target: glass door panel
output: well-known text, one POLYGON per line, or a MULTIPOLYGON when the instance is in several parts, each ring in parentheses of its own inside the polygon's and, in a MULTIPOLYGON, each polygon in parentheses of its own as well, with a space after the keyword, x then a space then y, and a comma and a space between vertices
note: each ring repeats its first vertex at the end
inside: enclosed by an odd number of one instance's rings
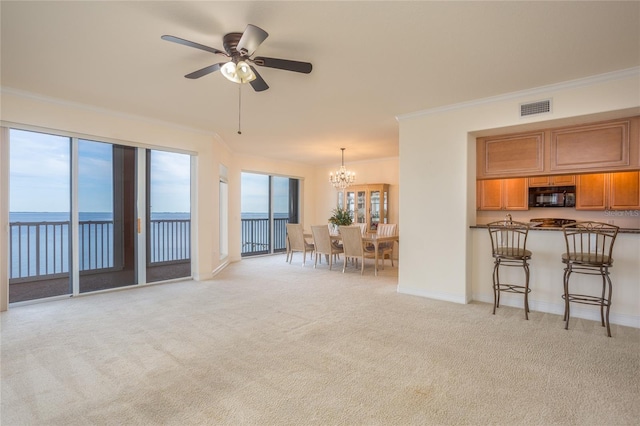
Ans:
POLYGON ((133 285, 137 283, 136 264, 136 247, 135 242, 137 230, 136 211, 136 148, 86 140, 78 140, 78 199, 79 221, 78 225, 79 279, 79 292, 81 293, 133 285))
POLYGON ((373 231, 373 230, 377 230, 380 218, 380 191, 370 191, 370 218, 371 222, 369 225, 369 229, 373 231))
POLYGON ((299 193, 300 183, 298 179, 286 177, 243 172, 241 176, 241 255, 246 256, 286 251, 286 223, 299 223, 299 193))
POLYGON ((9 299, 10 303, 71 294, 72 290, 70 275, 70 247, 71 138, 35 132, 12 129, 9 132, 9 174, 10 178, 9 191, 9 299))
POLYGON ((355 192, 351 191, 347 191, 346 194, 346 209, 351 212, 352 216, 355 220, 356 215, 355 214, 355 192))
POLYGON ((191 276, 191 229, 190 210, 191 178, 191 159, 190 155, 148 149, 147 154, 147 226, 147 253, 146 278, 147 282, 154 282, 191 276))
POLYGON ((241 175, 241 255, 265 254, 269 252, 269 239, 270 231, 269 227, 270 205, 270 178, 268 175, 243 172, 241 175))
POLYGON ((357 194, 357 215, 355 219, 356 223, 365 223, 366 221, 365 215, 366 201, 366 192, 364 191, 358 191, 357 194))
POLYGON ((272 201, 271 205, 273 224, 271 228, 273 231, 271 238, 273 252, 281 252, 286 250, 286 225, 292 215, 297 222, 297 214, 292 214, 290 207, 289 203, 290 199, 290 179, 285 177, 272 176, 272 201))

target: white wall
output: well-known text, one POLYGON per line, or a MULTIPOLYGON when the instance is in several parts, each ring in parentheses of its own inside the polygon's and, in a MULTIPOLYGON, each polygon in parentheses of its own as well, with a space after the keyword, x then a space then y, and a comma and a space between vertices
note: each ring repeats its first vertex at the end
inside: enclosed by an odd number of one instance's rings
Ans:
POLYGON ((636 68, 618 72, 463 104, 410 114, 400 117, 400 217, 404 230, 400 244, 402 255, 402 266, 399 271, 398 292, 464 303, 472 300, 472 261, 474 257, 473 236, 469 226, 475 223, 475 135, 481 133, 488 134, 494 129, 523 126, 538 122, 567 120, 582 116, 597 117, 600 113, 608 118, 618 112, 624 117, 640 113, 640 70, 636 68), (553 98, 553 112, 539 117, 519 118, 519 103, 553 98), (416 232, 405 232, 413 228, 416 232))
MULTIPOLYGON (((389 158, 377 160, 356 162, 345 162, 345 168, 356 173, 356 181, 354 185, 383 183, 389 185, 389 196, 388 215, 389 223, 395 223, 399 226, 399 216, 398 212, 399 200, 399 158, 389 158)), ((315 186, 309 196, 313 196, 315 209, 314 215, 309 217, 314 225, 327 223, 332 211, 337 205, 337 192, 329 182, 329 174, 339 168, 340 164, 339 159, 335 164, 317 168, 315 175, 315 186)))

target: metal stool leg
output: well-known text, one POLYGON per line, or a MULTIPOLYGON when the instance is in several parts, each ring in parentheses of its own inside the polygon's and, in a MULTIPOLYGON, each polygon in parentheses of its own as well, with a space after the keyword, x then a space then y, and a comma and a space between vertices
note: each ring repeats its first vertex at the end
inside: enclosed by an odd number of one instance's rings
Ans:
POLYGON ((606 298, 604 298, 604 293, 603 296, 603 303, 606 302, 606 323, 607 333, 608 337, 611 337, 610 325, 609 318, 609 314, 611 301, 612 291, 612 284, 608 273, 608 269, 606 269, 606 275, 605 275, 608 286, 608 294, 606 298))
POLYGON ((500 262, 497 258, 495 262, 494 261, 493 282, 494 302, 493 313, 495 316, 496 308, 500 306, 499 305, 500 290, 499 289, 499 266, 500 262))
POLYGON ((529 276, 530 276, 528 263, 525 261, 523 261, 523 267, 525 271, 525 279, 524 300, 525 317, 527 321, 528 319, 529 307, 528 303, 529 283, 529 276))
POLYGON ((565 326, 565 330, 568 330, 569 319, 570 315, 569 286, 569 282, 571 271, 570 265, 565 268, 564 279, 564 288, 565 310, 564 314, 565 326))

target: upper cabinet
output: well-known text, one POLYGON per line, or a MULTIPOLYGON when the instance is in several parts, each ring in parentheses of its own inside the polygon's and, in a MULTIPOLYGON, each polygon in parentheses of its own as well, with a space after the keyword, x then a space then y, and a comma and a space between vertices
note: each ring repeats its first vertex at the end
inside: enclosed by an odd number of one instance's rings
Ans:
POLYGON ((502 176, 535 174, 544 172, 544 148, 545 136, 544 132, 481 138, 477 140, 477 165, 478 177, 498 177, 502 176))
POLYGON ((526 178, 514 178, 510 179, 499 179, 477 180, 477 208, 480 210, 528 210, 528 187, 526 178))
MULTIPOLYGON (((599 169, 626 168, 631 165, 630 139, 631 119, 627 119, 582 126, 576 126, 562 129, 552 130, 550 140, 550 171, 554 173, 579 170, 580 171, 599 169)), ((634 148, 637 149, 637 142, 634 148)))
POLYGON ((528 178, 528 183, 529 187, 537 187, 560 186, 575 186, 575 175, 558 175, 556 176, 540 176, 532 177, 528 178))
POLYGON ((542 130, 529 133, 477 138, 476 142, 477 166, 477 179, 524 176, 537 176, 601 172, 617 170, 638 170, 640 166, 640 135, 639 128, 640 116, 609 121, 542 130))
POLYGON ((602 173, 578 175, 576 181, 576 209, 581 210, 613 210, 640 209, 640 172, 635 171, 633 172, 602 173))

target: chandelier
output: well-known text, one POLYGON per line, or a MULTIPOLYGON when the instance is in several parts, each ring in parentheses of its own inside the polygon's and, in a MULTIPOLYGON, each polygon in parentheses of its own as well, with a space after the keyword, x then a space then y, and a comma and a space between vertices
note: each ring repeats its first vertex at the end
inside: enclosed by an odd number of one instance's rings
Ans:
POLYGON ((347 170, 344 165, 344 154, 345 148, 341 148, 342 154, 342 164, 340 168, 335 173, 330 173, 330 181, 333 186, 337 189, 344 189, 354 183, 355 179, 355 173, 347 170))

